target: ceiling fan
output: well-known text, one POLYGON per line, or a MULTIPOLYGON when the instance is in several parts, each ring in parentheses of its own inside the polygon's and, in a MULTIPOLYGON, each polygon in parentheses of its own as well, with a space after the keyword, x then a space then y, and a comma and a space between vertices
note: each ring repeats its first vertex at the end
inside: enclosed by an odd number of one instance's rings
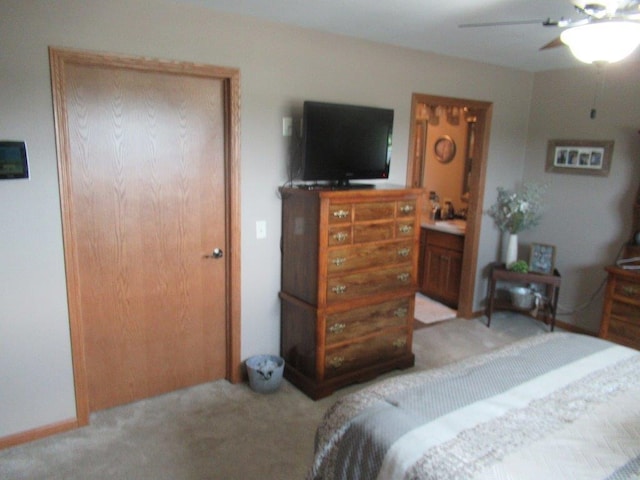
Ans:
POLYGON ((572 4, 580 16, 577 20, 561 18, 555 21, 550 18, 542 20, 523 20, 460 24, 459 28, 506 26, 530 24, 540 24, 545 27, 558 27, 564 29, 561 35, 544 45, 539 50, 545 50, 565 45, 569 46, 573 54, 577 59, 586 63, 612 63, 620 60, 631 54, 640 43, 640 0, 614 1, 603 1, 599 2, 579 4, 572 4))

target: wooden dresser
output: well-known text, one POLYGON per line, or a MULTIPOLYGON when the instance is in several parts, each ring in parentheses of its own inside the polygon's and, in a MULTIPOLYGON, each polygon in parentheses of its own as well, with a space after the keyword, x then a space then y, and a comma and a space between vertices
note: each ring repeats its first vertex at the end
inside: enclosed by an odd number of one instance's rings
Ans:
POLYGON ((603 315, 600 332, 600 337, 610 340, 614 342, 635 348, 640 350, 640 275, 639 271, 626 270, 616 267, 607 267, 608 277, 603 309, 603 315))
POLYGON ((412 341, 415 293, 417 288, 420 190, 397 189, 337 190, 308 190, 284 187, 281 191, 283 205, 282 218, 281 354, 286 361, 285 377, 313 399, 329 395, 336 389, 351 383, 368 380, 387 370, 413 366, 412 341))

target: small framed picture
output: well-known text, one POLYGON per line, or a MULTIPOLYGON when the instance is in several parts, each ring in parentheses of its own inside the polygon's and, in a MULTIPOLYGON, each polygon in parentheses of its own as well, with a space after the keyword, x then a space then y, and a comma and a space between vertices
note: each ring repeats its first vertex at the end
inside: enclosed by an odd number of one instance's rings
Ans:
POLYGON ((589 175, 604 176, 608 176, 610 167, 614 142, 610 141, 563 140, 550 140, 548 143, 547 156, 545 171, 555 173, 563 173, 589 175))
POLYGON ((530 253, 529 270, 533 272, 550 275, 554 273, 555 251, 555 246, 546 244, 532 243, 530 253))

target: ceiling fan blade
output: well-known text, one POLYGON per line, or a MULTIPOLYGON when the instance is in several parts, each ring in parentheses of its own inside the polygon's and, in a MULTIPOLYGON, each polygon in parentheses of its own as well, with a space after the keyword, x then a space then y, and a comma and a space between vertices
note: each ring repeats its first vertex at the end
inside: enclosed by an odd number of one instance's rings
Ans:
POLYGON ((538 24, 543 24, 549 20, 547 19, 538 19, 536 20, 526 20, 504 21, 493 22, 481 23, 473 23, 461 24, 457 26, 460 28, 471 28, 482 27, 505 26, 517 25, 538 24))
POLYGON ((540 51, 559 47, 566 45, 561 41, 560 37, 556 37, 556 38, 546 44, 539 49, 540 51))

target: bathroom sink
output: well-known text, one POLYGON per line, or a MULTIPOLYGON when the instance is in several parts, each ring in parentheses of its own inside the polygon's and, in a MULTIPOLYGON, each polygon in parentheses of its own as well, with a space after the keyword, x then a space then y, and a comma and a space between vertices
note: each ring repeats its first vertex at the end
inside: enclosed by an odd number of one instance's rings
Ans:
POLYGON ((454 219, 450 220, 441 220, 435 221, 435 229, 451 233, 458 234, 464 234, 466 230, 466 221, 461 219, 454 219))

